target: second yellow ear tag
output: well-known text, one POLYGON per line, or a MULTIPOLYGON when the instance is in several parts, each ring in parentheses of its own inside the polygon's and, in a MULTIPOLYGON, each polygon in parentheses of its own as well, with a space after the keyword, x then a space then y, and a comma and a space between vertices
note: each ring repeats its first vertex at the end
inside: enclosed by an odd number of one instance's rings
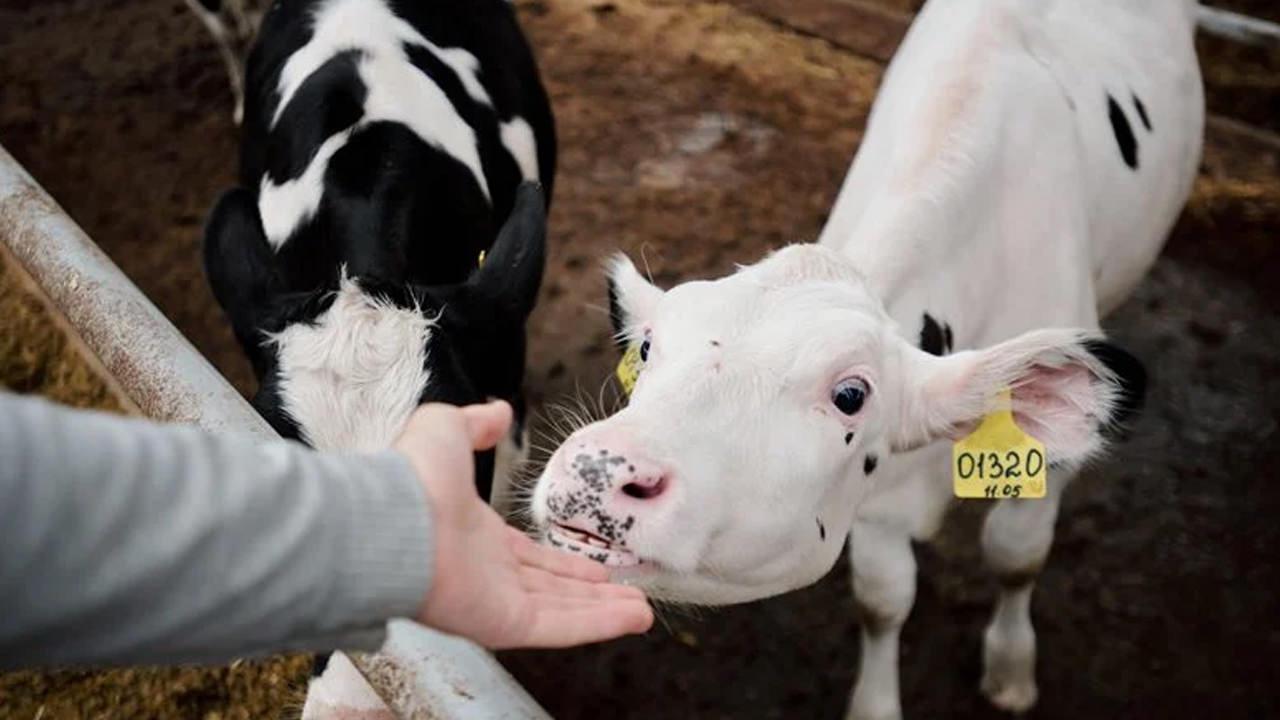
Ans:
POLYGON ((987 415, 975 431, 953 445, 953 460, 952 464, 954 493, 958 498, 1043 498, 1046 492, 1047 462, 1043 444, 1020 429, 1013 419, 1010 392, 1006 390, 999 396, 996 409, 987 415))
POLYGON ((621 359, 615 372, 625 394, 630 397, 638 379, 642 365, 639 347, 639 343, 632 343, 627 349, 621 359))

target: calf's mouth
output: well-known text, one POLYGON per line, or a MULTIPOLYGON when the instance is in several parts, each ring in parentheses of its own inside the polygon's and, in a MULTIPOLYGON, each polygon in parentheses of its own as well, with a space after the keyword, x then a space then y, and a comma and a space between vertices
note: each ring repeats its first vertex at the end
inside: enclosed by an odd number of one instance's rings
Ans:
POLYGON ((584 529, 560 523, 552 523, 546 532, 545 539, 549 545, 571 552, 581 554, 590 559, 610 567, 620 568, 640 566, 643 562, 634 552, 584 529))

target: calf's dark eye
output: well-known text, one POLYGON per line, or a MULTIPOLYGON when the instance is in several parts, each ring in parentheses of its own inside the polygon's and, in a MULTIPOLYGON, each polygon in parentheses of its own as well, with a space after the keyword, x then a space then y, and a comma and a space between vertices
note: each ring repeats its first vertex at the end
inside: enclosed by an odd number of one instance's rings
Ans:
POLYGON ((649 354, 650 346, 650 340, 646 339, 642 342, 639 350, 639 354, 642 362, 647 362, 649 354))
POLYGON ((867 384, 861 379, 854 378, 842 381, 832 390, 832 402, 839 411, 846 415, 851 416, 860 411, 869 392, 867 384))

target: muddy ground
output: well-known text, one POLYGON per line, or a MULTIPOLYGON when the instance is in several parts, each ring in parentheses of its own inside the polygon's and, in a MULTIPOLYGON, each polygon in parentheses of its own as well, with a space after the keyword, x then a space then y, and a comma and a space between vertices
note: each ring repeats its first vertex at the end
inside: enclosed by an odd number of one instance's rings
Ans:
MULTIPOLYGON (((1280 459, 1280 290, 1275 235, 1280 229, 1280 141, 1263 131, 1280 129, 1280 57, 1204 40, 1212 122, 1200 182, 1165 254, 1135 297, 1108 321, 1108 329, 1146 361, 1154 377, 1149 407, 1131 440, 1072 490, 1034 606, 1040 643, 1041 701, 1034 718, 1255 718, 1280 716, 1280 584, 1277 464, 1280 459)), ((659 283, 723 272, 782 243, 811 239, 821 226, 854 149, 883 67, 914 0, 854 3, 837 0, 519 0, 554 103, 562 145, 547 283, 532 324, 531 391, 539 401, 597 389, 616 360, 607 338, 599 260, 618 247, 646 259, 659 283)), ((221 66, 209 41, 177 0, 0 0, 0 142, 16 155, 175 323, 246 393, 253 381, 204 284, 196 259, 201 220, 212 199, 233 179, 236 135, 221 66)), ((839 717, 857 666, 857 638, 845 566, 821 583, 783 598, 697 614, 673 612, 648 636, 572 652, 503 654, 512 671, 556 717, 839 717)), ((937 542, 922 547, 918 602, 904 633, 902 690, 909 717, 995 718, 977 692, 980 635, 995 587, 980 571, 975 544, 976 506, 968 506, 937 542)), ((243 709, 226 693, 218 702, 183 709, 193 717, 229 716, 243 709)), ((1239 0, 1234 4, 1277 20, 1280 12, 1269 0, 1239 0)), ((66 717, 132 715, 74 702, 66 717)), ((132 689, 127 680, 76 697, 121 697, 132 689)))

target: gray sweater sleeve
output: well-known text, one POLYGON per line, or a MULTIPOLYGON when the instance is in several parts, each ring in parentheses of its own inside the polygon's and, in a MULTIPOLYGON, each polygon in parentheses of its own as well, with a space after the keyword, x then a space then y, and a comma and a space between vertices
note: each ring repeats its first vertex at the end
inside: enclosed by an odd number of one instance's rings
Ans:
POLYGON ((316 453, 294 443, 211 436, 194 429, 69 410, 42 401, 0 393, 0 667, 82 664, 212 662, 282 650, 374 649, 381 642, 387 618, 413 615, 428 587, 434 560, 429 505, 408 461, 396 453, 339 456, 316 453))

